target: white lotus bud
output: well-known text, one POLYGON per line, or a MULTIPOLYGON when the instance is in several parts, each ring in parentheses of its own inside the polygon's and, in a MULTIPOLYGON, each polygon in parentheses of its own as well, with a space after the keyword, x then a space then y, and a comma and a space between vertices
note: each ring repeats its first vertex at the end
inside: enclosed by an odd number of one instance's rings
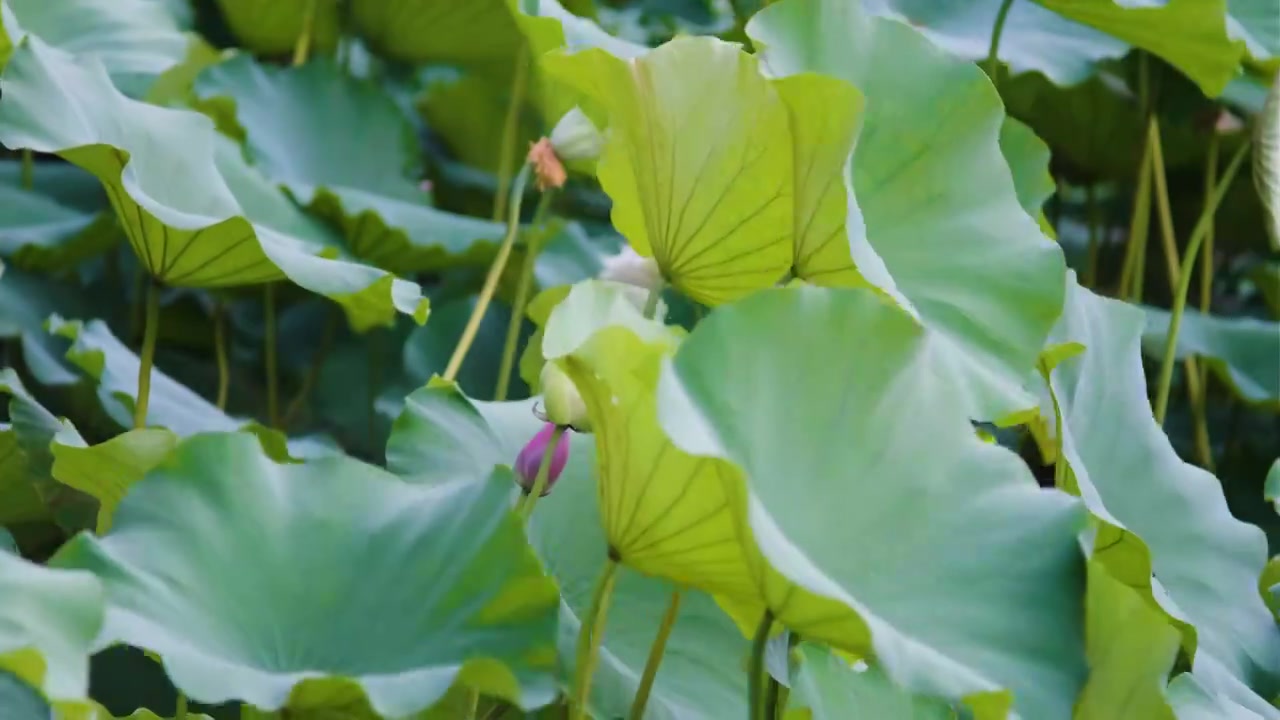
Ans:
POLYGON ((628 244, 617 254, 603 259, 603 267, 598 276, 599 279, 633 285, 649 291, 661 284, 662 278, 660 270, 655 260, 641 255, 628 244))
POLYGON ((557 156, 565 161, 584 161, 593 160, 599 156, 603 147, 603 135, 581 109, 575 106, 559 120, 549 136, 551 144, 557 156))
POLYGON ((540 377, 540 387, 542 391, 546 420, 559 426, 572 428, 580 432, 591 432, 591 422, 585 403, 572 379, 552 361, 544 364, 540 377))

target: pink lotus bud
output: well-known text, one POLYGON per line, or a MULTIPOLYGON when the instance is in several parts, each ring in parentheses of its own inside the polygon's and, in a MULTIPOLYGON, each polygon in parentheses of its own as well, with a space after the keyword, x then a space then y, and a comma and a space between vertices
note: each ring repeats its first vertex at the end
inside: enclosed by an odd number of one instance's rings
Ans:
MULTIPOLYGON (((517 456, 514 468, 517 475, 517 480, 527 493, 532 491, 536 481, 537 475, 557 426, 552 423, 546 423, 542 429, 527 443, 517 456)), ((548 470, 546 485, 540 496, 548 495, 567 463, 569 455, 569 430, 565 428, 556 444, 548 470)))

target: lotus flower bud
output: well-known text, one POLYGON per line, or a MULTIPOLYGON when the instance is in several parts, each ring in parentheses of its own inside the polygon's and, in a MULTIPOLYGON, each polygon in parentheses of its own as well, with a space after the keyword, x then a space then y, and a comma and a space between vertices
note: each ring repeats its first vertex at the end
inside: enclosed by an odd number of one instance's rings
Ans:
MULTIPOLYGON (((514 468, 519 483, 526 493, 531 492, 535 485, 536 479, 556 428, 553 423, 545 423, 543 428, 524 446, 517 456, 514 468)), ((557 442, 550 462, 545 486, 540 496, 547 496, 568 462, 570 433, 564 430, 557 442)))
POLYGON ((575 106, 560 119, 550 134, 550 143, 559 158, 570 161, 588 161, 599 157, 603 147, 603 135, 581 109, 575 106))
POLYGON ((567 179, 567 172, 548 138, 544 137, 531 145, 526 159, 533 167, 537 187, 542 191, 562 187, 567 179))
POLYGON ((540 385, 543 396, 546 420, 556 425, 573 428, 581 432, 590 432, 591 424, 585 403, 571 378, 553 362, 547 362, 543 367, 540 378, 540 385))
POLYGON ((646 292, 659 285, 662 281, 661 271, 653 258, 642 256, 629 245, 625 245, 618 254, 605 258, 602 263, 603 266, 598 279, 623 283, 643 288, 646 292))

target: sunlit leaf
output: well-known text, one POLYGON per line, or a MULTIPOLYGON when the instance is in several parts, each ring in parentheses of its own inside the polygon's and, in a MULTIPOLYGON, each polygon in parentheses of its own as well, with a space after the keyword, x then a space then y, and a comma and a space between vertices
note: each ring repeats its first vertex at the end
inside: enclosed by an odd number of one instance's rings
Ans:
POLYGON ((510 71, 522 38, 505 0, 473 0, 462 4, 443 0, 353 0, 350 11, 352 25, 375 52, 401 61, 413 63, 446 62, 486 66, 495 70, 510 71))
MULTIPOLYGON (((1175 351, 1177 358, 1195 356, 1240 397, 1248 402, 1280 409, 1280 323, 1263 321, 1250 318, 1230 318, 1207 315, 1188 309, 1181 318, 1175 351)), ((1143 333, 1142 348, 1146 355, 1158 362, 1164 355, 1170 319, 1170 312, 1145 306, 1146 327, 1143 333)))
MULTIPOLYGON (((814 70, 846 80, 864 93, 868 105, 852 162, 852 185, 861 219, 851 214, 846 227, 855 265, 865 279, 914 313, 953 345, 947 354, 958 382, 969 388, 971 418, 995 420, 1035 405, 1021 387, 1061 307, 1063 259, 1059 250, 1041 234, 1034 218, 1022 207, 1012 177, 1030 177, 1042 189, 1045 156, 1042 147, 1026 138, 1008 147, 1021 153, 1006 160, 1000 150, 1004 117, 998 96, 980 69, 941 53, 916 31, 899 22, 865 16, 857 4, 837 0, 781 0, 751 19, 748 30, 769 73, 783 77, 814 70)), ((1025 193, 1032 200, 1043 189, 1025 193)))
POLYGON ((330 52, 337 44, 339 33, 339 3, 334 0, 217 0, 217 4, 228 25, 242 45, 258 53, 270 55, 283 55, 292 52, 307 23, 306 17, 309 7, 314 13, 310 27, 312 48, 319 52, 330 52))
POLYGON ((51 472, 55 479, 96 499, 100 504, 96 529, 99 534, 105 532, 110 528, 115 509, 129 488, 163 460, 177 444, 178 438, 172 431, 158 428, 150 428, 129 431, 91 447, 77 435, 55 437, 51 450, 54 460, 51 472))
POLYGON ((311 686, 357 685, 378 714, 403 717, 431 706, 456 682, 531 707, 550 701, 555 627, 555 586, 544 577, 509 506, 514 486, 509 474, 430 487, 410 485, 374 467, 346 458, 330 458, 302 465, 277 465, 265 456, 254 439, 240 434, 206 434, 186 440, 166 463, 133 487, 119 506, 111 532, 99 539, 82 533, 61 549, 52 562, 56 567, 89 569, 104 582, 109 610, 100 643, 125 642, 159 654, 173 683, 192 700, 211 704, 238 698, 266 711, 280 708, 311 686))
MULTIPOLYGON (((1260 529, 1235 520, 1228 509, 1217 480, 1211 474, 1180 459, 1151 415, 1139 346, 1144 324, 1142 311, 1096 295, 1078 286, 1072 277, 1065 313, 1053 333, 1052 342, 1081 342, 1086 351, 1062 361, 1051 373, 1052 400, 1061 411, 1060 446, 1069 465, 1072 492, 1079 494, 1099 522, 1089 554, 1115 578, 1154 601, 1183 631, 1183 648, 1195 654, 1197 667, 1206 654, 1215 657, 1233 674, 1246 682, 1280 667, 1280 632, 1254 587, 1266 559, 1266 541, 1260 529)), ((1051 405, 1042 411, 1052 418, 1051 405)))
POLYGON ((800 635, 878 658, 888 677, 910 692, 966 701, 980 718, 998 717, 1010 701, 1024 717, 1065 718, 1085 675, 1081 633, 1083 570, 1075 535, 1081 524, 1081 507, 1061 493, 1038 489, 1024 463, 1008 450, 979 440, 968 419, 962 392, 938 369, 948 342, 869 291, 798 287, 764 292, 709 315, 681 346, 659 389, 662 428, 681 450, 697 456, 728 461, 741 470, 748 493, 733 507, 744 538, 801 591, 767 599, 778 620, 800 635), (826 597, 842 611, 815 612, 807 592, 826 597), (1034 560, 1024 552, 1029 542, 1038 548, 1034 560))
POLYGON ((778 282, 791 265, 793 163, 786 106, 759 71, 755 59, 734 45, 709 38, 681 38, 628 62, 597 48, 543 60, 550 73, 602 104, 609 114, 610 135, 598 167, 600 182, 613 200, 612 223, 641 255, 654 257, 668 283, 693 299, 714 306, 778 282))
POLYGON ((426 304, 416 286, 375 269, 334 258, 341 254, 335 245, 317 240, 315 234, 296 236, 279 230, 280 220, 302 224, 279 206, 285 199, 268 197, 252 185, 252 171, 241 163, 240 178, 223 178, 237 171, 234 158, 226 157, 215 165, 216 139, 210 120, 193 112, 160 108, 125 98, 113 87, 96 60, 71 57, 31 37, 15 52, 3 76, 4 103, 0 104, 0 139, 6 146, 60 154, 96 175, 102 182, 138 259, 157 280, 172 285, 212 287, 262 283, 285 277, 340 302, 358 329, 389 322, 397 310, 425 321, 426 304))
POLYGON ((466 261, 474 263, 490 256, 505 230, 502 224, 442 211, 431 207, 410 174, 419 162, 419 149, 411 127, 393 101, 374 84, 348 76, 334 62, 318 59, 299 69, 274 68, 256 63, 249 55, 237 55, 204 71, 197 84, 197 92, 203 99, 231 97, 235 121, 244 128, 251 160, 265 176, 287 188, 298 200, 341 227, 352 253, 376 265, 397 272, 437 268, 466 261))

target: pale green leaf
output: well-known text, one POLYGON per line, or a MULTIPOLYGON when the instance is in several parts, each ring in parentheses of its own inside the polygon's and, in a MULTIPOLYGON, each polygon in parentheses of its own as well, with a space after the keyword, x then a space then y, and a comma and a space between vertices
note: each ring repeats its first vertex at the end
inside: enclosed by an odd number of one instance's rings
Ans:
MULTIPOLYGON (((1237 396, 1249 403, 1280 409, 1280 324, 1246 317, 1221 317, 1203 314, 1188 308, 1181 317, 1175 352, 1177 358, 1195 357, 1235 392, 1237 396)), ((1157 362, 1164 358, 1171 313, 1158 308, 1142 307, 1147 317, 1142 339, 1142 350, 1147 356, 1157 362)))

